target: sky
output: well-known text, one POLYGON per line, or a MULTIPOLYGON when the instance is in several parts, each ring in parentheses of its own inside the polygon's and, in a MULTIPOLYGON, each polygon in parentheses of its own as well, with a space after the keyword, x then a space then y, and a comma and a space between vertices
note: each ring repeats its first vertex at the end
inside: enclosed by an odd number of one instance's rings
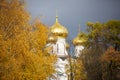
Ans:
POLYGON ((69 33, 68 37, 69 37, 70 41, 71 40, 77 36, 78 32, 78 26, 80 23, 80 30, 84 32, 86 32, 86 27, 87 29, 86 23, 89 21, 94 22, 98 21, 103 23, 109 20, 120 20, 120 0, 25 0, 26 2, 26 7, 29 12, 31 15, 32 19, 35 19, 37 17, 45 24, 49 26, 51 26, 55 23, 56 11, 57 9, 57 14, 59 18, 59 22, 68 29, 69 33))

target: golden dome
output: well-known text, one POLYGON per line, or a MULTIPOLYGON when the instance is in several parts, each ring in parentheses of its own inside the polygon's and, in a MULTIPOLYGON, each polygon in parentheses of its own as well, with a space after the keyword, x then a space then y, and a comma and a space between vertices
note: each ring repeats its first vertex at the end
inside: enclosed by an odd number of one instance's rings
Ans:
POLYGON ((80 45, 86 41, 84 38, 80 38, 79 34, 77 37, 73 39, 73 43, 76 47, 76 45, 80 45))
POLYGON ((55 37, 51 36, 49 37, 48 38, 47 42, 50 43, 55 43, 57 40, 55 37))
POLYGON ((67 42, 66 44, 66 49, 69 49, 70 47, 70 46, 67 42))
POLYGON ((56 16, 56 21, 52 27, 50 29, 51 33, 56 36, 63 37, 67 37, 68 33, 68 30, 58 22, 58 16, 56 16))

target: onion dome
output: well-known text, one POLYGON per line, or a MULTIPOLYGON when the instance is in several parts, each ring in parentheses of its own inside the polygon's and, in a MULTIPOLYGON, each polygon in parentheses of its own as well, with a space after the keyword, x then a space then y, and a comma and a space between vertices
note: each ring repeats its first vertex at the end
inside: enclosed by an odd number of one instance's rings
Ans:
POLYGON ((69 49, 70 47, 70 46, 67 42, 66 44, 66 49, 69 49))
POLYGON ((80 45, 84 43, 86 41, 83 37, 82 39, 79 35, 77 37, 73 39, 73 42, 74 46, 80 45))
POLYGON ((47 42, 48 43, 54 43, 58 40, 53 36, 49 36, 47 42))
POLYGON ((64 37, 64 38, 68 36, 68 30, 58 22, 58 16, 56 16, 56 21, 50 29, 51 33, 56 36, 60 37, 64 37))

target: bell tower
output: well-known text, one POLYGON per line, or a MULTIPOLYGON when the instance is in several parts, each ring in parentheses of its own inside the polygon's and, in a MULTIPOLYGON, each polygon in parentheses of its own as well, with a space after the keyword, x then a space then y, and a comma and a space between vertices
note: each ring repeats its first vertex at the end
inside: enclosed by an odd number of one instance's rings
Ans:
POLYGON ((83 38, 84 36, 80 30, 80 25, 78 26, 79 30, 78 28, 78 33, 77 37, 74 38, 72 42, 75 48, 74 49, 74 55, 75 57, 79 57, 81 53, 81 52, 84 48, 83 44, 86 40, 83 38))
POLYGON ((49 80, 68 80, 68 75, 66 73, 66 69, 67 71, 66 66, 67 65, 69 65, 68 61, 67 57, 68 59, 68 51, 67 51, 69 47, 69 45, 66 41, 67 35, 68 37, 68 32, 67 28, 66 28, 62 25, 59 23, 58 16, 56 16, 56 20, 54 24, 50 27, 50 33, 51 37, 50 35, 48 39, 48 44, 45 46, 50 47, 50 49, 49 53, 52 54, 56 54, 57 56, 57 62, 54 64, 55 66, 56 73, 49 77, 49 80))

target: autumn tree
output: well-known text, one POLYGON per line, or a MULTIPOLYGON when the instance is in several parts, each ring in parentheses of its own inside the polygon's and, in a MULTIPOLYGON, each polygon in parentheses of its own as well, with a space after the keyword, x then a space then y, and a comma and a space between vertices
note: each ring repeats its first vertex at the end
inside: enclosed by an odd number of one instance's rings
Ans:
POLYGON ((103 60, 101 61, 108 62, 106 63, 110 66, 108 66, 109 72, 107 72, 109 75, 109 80, 118 80, 118 77, 120 80, 120 71, 119 73, 120 61, 119 63, 120 59, 120 51, 116 51, 112 46, 108 48, 104 54, 103 54, 101 59, 103 60))
MULTIPOLYGON (((35 59, 36 64, 33 66, 36 66, 36 71, 38 74, 36 75, 40 77, 36 79, 45 79, 51 75, 51 74, 55 72, 54 69, 54 65, 53 65, 56 61, 56 57, 55 55, 51 55, 49 54, 44 50, 45 48, 46 43, 48 36, 47 37, 48 31, 48 27, 41 22, 37 19, 37 20, 34 21, 31 27, 32 30, 29 35, 29 49, 32 53, 37 55, 39 59, 38 58, 38 62, 37 63, 35 59)), ((35 79, 34 77, 33 79, 35 79)))
POLYGON ((106 74, 109 72, 109 65, 111 64, 107 64, 103 62, 101 62, 101 57, 105 52, 109 46, 113 46, 115 50, 120 50, 120 40, 119 36, 120 32, 119 29, 120 31, 120 21, 116 20, 110 20, 110 21, 103 23, 97 22, 93 23, 95 22, 88 22, 87 25, 88 36, 87 36, 88 38, 86 39, 88 39, 86 43, 86 47, 84 51, 83 50, 82 59, 83 61, 86 69, 87 71, 87 75, 89 80, 110 80, 109 75, 110 74, 106 74))
POLYGON ((46 43, 47 33, 47 27, 41 23, 35 23, 34 27, 36 28, 34 29, 33 30, 33 26, 29 24, 30 18, 30 17, 29 13, 25 10, 24 3, 17 0, 0 0, 0 80, 39 80, 43 80, 47 78, 54 70, 53 64, 55 61, 55 57, 54 55, 50 55, 47 53, 42 51, 46 43))
POLYGON ((26 41, 24 41, 25 39, 24 35, 26 34, 25 29, 29 24, 28 25, 29 20, 29 16, 27 12, 22 8, 22 4, 16 0, 12 0, 9 2, 6 0, 1 0, 0 11, 0 21, 1 19, 0 26, 1 43, 0 51, 1 52, 0 56, 1 54, 0 67, 1 65, 0 69, 1 73, 0 71, 0 79, 4 79, 8 80, 11 79, 11 80, 15 79, 19 79, 21 77, 20 75, 22 70, 21 69, 23 63, 24 63, 23 59, 25 58, 21 56, 23 56, 27 53, 24 53, 29 51, 27 51, 28 47, 26 41))
POLYGON ((73 76, 74 80, 86 80, 87 78, 86 74, 87 75, 85 68, 81 59, 79 58, 76 59, 75 58, 72 64, 72 68, 73 76))

